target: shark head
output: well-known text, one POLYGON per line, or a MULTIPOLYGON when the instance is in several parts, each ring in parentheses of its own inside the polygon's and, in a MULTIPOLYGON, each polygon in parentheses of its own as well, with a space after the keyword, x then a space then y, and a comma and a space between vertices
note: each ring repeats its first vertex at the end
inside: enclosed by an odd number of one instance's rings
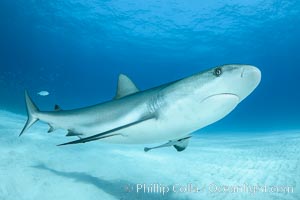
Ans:
POLYGON ((203 123, 203 126, 213 123, 221 119, 231 112, 238 104, 254 91, 260 82, 261 78, 261 73, 259 69, 250 65, 240 65, 234 64, 232 65, 227 65, 219 66, 193 76, 183 81, 182 90, 186 96, 186 98, 193 99, 190 103, 187 103, 190 107, 191 112, 195 112, 199 113, 198 119, 203 123))
POLYGON ((260 82, 261 78, 261 73, 259 69, 253 66, 249 65, 222 65, 224 66, 219 66, 205 72, 198 76, 201 82, 204 81, 207 83, 204 87, 199 87, 200 96, 202 96, 202 101, 206 101, 212 98, 221 97, 234 97, 234 99, 238 99, 238 102, 240 102, 253 92, 260 82), (202 95, 203 90, 206 90, 206 95, 202 95))

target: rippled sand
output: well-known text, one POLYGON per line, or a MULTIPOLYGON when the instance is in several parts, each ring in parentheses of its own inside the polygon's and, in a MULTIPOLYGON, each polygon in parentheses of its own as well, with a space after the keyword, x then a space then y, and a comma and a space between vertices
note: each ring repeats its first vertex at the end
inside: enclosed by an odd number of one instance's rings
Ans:
POLYGON ((199 134, 191 139, 189 147, 184 152, 178 153, 173 148, 157 149, 144 154, 143 150, 144 146, 114 145, 95 142, 86 144, 60 147, 55 146, 70 139, 64 137, 65 131, 57 131, 48 135, 48 126, 41 123, 35 125, 19 139, 18 135, 27 119, 23 116, 0 110, 0 181, 0 199, 11 200, 21 200, 42 199, 46 200, 61 199, 67 200, 94 199, 102 199, 106 200, 115 199, 152 199, 188 200, 233 199, 300 199, 300 131, 232 134, 199 134))

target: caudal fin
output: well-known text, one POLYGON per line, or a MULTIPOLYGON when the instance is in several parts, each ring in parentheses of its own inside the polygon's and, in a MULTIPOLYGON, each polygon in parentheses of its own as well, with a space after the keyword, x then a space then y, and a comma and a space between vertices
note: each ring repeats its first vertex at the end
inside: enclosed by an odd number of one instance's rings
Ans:
POLYGON ((27 130, 36 122, 39 120, 36 116, 36 115, 39 111, 39 110, 35 104, 34 103, 29 96, 27 91, 25 89, 25 100, 27 108, 27 112, 28 118, 26 123, 19 136, 20 136, 27 130))

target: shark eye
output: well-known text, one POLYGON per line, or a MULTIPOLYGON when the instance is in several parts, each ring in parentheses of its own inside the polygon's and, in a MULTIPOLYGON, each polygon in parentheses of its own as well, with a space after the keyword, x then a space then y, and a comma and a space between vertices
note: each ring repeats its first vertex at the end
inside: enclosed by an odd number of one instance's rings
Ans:
POLYGON ((222 74, 222 69, 219 67, 214 70, 214 75, 218 77, 222 74))

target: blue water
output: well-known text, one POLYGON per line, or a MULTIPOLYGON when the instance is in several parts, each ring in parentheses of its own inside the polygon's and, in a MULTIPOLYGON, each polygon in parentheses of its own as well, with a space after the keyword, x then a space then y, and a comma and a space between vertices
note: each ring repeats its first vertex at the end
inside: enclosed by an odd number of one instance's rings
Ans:
POLYGON ((118 74, 125 73, 135 81, 139 88, 146 89, 193 74, 214 66, 231 63, 242 63, 255 65, 262 70, 262 82, 253 94, 249 97, 232 113, 221 121, 205 129, 209 131, 253 131, 299 129, 300 97, 299 87, 300 63, 299 49, 300 43, 300 2, 296 0, 281 1, 273 0, 177 1, 99 1, 69 0, 63 1, 55 0, 49 1, 1 0, 0 5, 0 97, 1 108, 26 115, 23 94, 24 89, 28 90, 39 107, 43 110, 53 109, 53 104, 59 104, 62 108, 69 109, 95 104, 110 99, 115 93, 118 74), (50 95, 44 98, 35 94, 43 89, 49 91, 50 95))
POLYGON ((97 0, 0 0, 0 200, 33 200, 38 199, 51 200, 55 199, 74 200, 117 200, 161 199, 174 200, 241 200, 267 200, 280 199, 293 200, 300 199, 300 130, 300 67, 300 0, 199 0, 179 1, 97 0), (118 75, 122 73, 127 74, 140 89, 146 89, 191 75, 216 66, 231 63, 251 64, 258 67, 262 73, 262 81, 256 90, 248 97, 230 114, 222 120, 207 127, 194 134, 187 149, 179 153, 173 148, 156 149, 147 153, 143 151, 145 145, 116 145, 97 142, 59 147, 55 145, 73 140, 65 137, 66 131, 60 130, 47 135, 48 125, 44 123, 37 123, 21 137, 18 136, 26 120, 26 107, 24 101, 24 89, 28 90, 30 95, 41 110, 52 110, 57 103, 63 110, 87 106, 109 100, 115 95, 118 75), (162 184, 168 186, 176 184, 186 185, 192 183, 204 189, 197 193, 177 193, 171 192, 165 195, 144 192, 127 191, 127 189, 143 183, 148 184, 162 184), (213 183, 222 186, 238 186, 242 185, 274 187, 278 186, 289 187, 293 191, 287 193, 259 192, 253 195, 248 192, 230 193, 220 193, 210 192, 208 186, 213 183), (44 89, 51 94, 43 97, 36 94, 44 89))

